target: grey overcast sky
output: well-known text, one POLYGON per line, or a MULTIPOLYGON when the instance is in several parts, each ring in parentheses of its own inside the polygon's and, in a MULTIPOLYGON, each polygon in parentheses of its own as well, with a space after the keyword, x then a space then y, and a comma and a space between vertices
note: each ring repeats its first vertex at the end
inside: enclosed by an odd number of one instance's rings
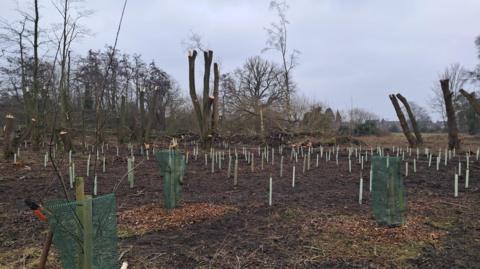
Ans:
MULTIPOLYGON (((345 110, 352 106, 367 109, 387 119, 395 119, 395 114, 387 95, 393 92, 401 92, 409 99, 427 108, 432 86, 438 75, 447 65, 458 62, 468 69, 474 67, 478 62, 474 41, 475 37, 480 34, 480 0, 289 0, 290 9, 287 15, 290 22, 289 31, 289 47, 301 51, 298 68, 294 72, 294 78, 298 85, 298 92, 309 99, 321 101, 336 109, 345 110)), ((129 0, 118 46, 124 52, 142 54, 145 61, 155 60, 160 67, 171 74, 180 84, 185 93, 187 89, 187 57, 181 42, 193 31, 202 35, 205 42, 220 62, 222 72, 231 71, 242 64, 248 57, 261 54, 266 39, 265 28, 276 19, 275 13, 269 10, 269 0, 129 0)), ((113 42, 123 2, 119 0, 86 0, 83 5, 96 12, 82 22, 96 34, 76 44, 74 49, 76 54, 85 54, 89 48, 99 49, 113 42)), ((41 0, 41 23, 49 24, 60 19, 49 0, 41 0)), ((1 0, 0 17, 11 20, 17 16, 13 10, 17 4, 11 0, 1 0)), ((20 5, 30 5, 33 0, 19 0, 20 5)), ((269 53, 264 56, 275 60, 275 54, 269 53)))

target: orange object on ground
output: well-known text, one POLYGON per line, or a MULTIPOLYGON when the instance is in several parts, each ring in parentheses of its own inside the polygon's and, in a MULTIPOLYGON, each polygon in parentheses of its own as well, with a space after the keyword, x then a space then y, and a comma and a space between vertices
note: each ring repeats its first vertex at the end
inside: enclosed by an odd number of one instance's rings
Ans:
POLYGON ((42 213, 40 209, 36 209, 38 210, 34 210, 34 213, 37 218, 42 221, 47 221, 47 217, 42 213))

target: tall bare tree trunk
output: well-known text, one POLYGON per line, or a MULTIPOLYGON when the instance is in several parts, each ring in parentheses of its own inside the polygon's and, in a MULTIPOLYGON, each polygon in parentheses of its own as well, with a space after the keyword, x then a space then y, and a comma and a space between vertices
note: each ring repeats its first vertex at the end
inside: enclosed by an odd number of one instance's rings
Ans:
POLYGON ((126 96, 122 94, 121 98, 120 113, 118 129, 118 144, 121 144, 126 142, 126 128, 127 130, 126 121, 126 113, 127 115, 126 108, 126 96))
POLYGON ((12 114, 7 114, 5 118, 5 122, 4 141, 4 158, 7 159, 14 155, 15 149, 14 150, 15 126, 15 118, 12 114))
POLYGON ((38 32, 39 24, 39 19, 38 0, 35 0, 34 3, 35 16, 34 21, 34 34, 33 47, 34 55, 33 78, 33 87, 31 97, 31 104, 33 112, 32 116, 29 120, 31 121, 32 133, 32 142, 34 150, 38 150, 41 140, 41 135, 40 131, 38 127, 39 114, 38 99, 39 88, 38 73, 39 67, 38 46, 38 42, 39 30, 38 32))
MULTIPOLYGON (((214 106, 215 100, 215 96, 210 96, 210 73, 213 56, 213 51, 204 51, 204 59, 205 63, 204 67, 203 90, 203 106, 201 106, 196 93, 195 82, 195 61, 197 54, 195 50, 188 56, 189 64, 189 91, 199 126, 200 131, 201 143, 203 148, 210 148, 213 136, 213 128, 217 124, 211 119, 215 119, 212 107, 214 106)), ((214 71, 214 82, 217 81, 214 85, 214 95, 218 95, 218 83, 219 77, 218 66, 216 66, 217 71, 214 71)))
POLYGON ((470 104, 474 109, 477 114, 480 115, 480 102, 476 99, 475 94, 475 92, 469 93, 462 89, 461 88, 459 92, 468 100, 470 104))
POLYGON ((62 45, 61 68, 59 85, 60 95, 60 125, 61 133, 67 133, 61 136, 65 146, 65 150, 71 150, 73 146, 71 141, 72 133, 71 135, 72 124, 70 104, 69 97, 69 87, 67 70, 70 60, 68 60, 70 53, 68 50, 68 45, 69 45, 67 40, 69 35, 67 27, 68 27, 68 20, 69 16, 68 12, 69 8, 69 0, 65 0, 64 4, 63 17, 63 28, 62 45), (68 139, 69 141, 65 141, 68 139))
POLYGON ((219 68, 217 63, 214 63, 214 71, 213 98, 214 96, 213 103, 213 112, 212 117, 211 130, 212 134, 217 134, 218 130, 219 109, 219 103, 218 105, 219 97, 219 68))
POLYGON ((152 128, 156 113, 158 100, 159 90, 160 89, 156 88, 154 89, 154 93, 152 99, 153 100, 150 100, 148 115, 148 117, 146 126, 145 135, 148 142, 151 136, 152 128))
POLYGON ((458 135, 458 129, 455 112, 452 99, 454 93, 450 91, 449 80, 445 79, 446 80, 440 80, 441 87, 444 98, 447 117, 448 135, 448 145, 449 149, 460 149, 460 141, 458 135))
POLYGON ((140 141, 142 145, 146 142, 146 137, 145 125, 146 121, 145 114, 145 89, 140 89, 140 94, 139 98, 140 106, 140 141))
POLYGON ((409 128, 408 124, 399 104, 397 99, 395 95, 391 94, 393 95, 389 95, 389 97, 395 109, 398 118, 405 136, 408 142, 410 147, 414 147, 416 145, 416 141, 411 132, 409 128))
POLYGON ((25 119, 25 123, 27 127, 27 129, 30 129, 31 119, 32 114, 31 101, 31 93, 28 88, 26 84, 27 81, 26 76, 25 65, 26 67, 25 58, 25 47, 23 43, 23 34, 25 30, 25 21, 23 21, 22 28, 20 32, 18 33, 20 61, 21 88, 24 101, 24 107, 26 116, 25 119))
POLYGON ((60 133, 60 137, 63 144, 64 150, 65 152, 69 152, 71 149, 73 152, 74 148, 73 150, 72 140, 70 134, 66 131, 61 131, 60 133))
POLYGON ((414 114, 406 98, 404 97, 399 93, 396 96, 403 104, 409 116, 410 121, 414 132, 416 137, 416 142, 417 146, 422 145, 423 143, 423 139, 420 131, 414 114))
POLYGON ((263 142, 264 143, 266 142, 265 138, 265 134, 264 119, 263 110, 264 110, 262 105, 260 105, 260 112, 259 110, 260 118, 260 129, 261 139, 263 142))

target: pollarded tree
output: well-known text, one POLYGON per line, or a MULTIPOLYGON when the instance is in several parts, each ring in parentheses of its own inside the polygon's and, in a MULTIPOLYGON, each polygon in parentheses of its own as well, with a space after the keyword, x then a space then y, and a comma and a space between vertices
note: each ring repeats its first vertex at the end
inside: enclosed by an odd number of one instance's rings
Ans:
POLYGON ((211 145, 213 136, 215 132, 216 121, 215 111, 219 111, 216 107, 218 106, 218 97, 219 79, 220 77, 218 64, 214 62, 214 74, 213 93, 211 96, 210 87, 210 81, 211 67, 213 59, 213 51, 204 51, 204 68, 203 87, 202 106, 196 92, 195 79, 195 62, 197 54, 197 50, 193 50, 188 56, 189 68, 189 92, 192 102, 199 127, 202 147, 209 148, 211 145))
POLYGON ((418 146, 423 144, 423 139, 419 128, 417 122, 415 115, 412 110, 409 103, 406 98, 399 93, 395 96, 403 103, 405 110, 406 110, 410 120, 410 122, 416 138, 416 145, 418 146))
POLYGON ((404 114, 399 104, 396 96, 392 94, 393 95, 389 95, 389 97, 393 105, 395 110, 401 126, 405 136, 408 142, 410 147, 412 147, 416 146, 417 142, 415 138, 412 134, 409 127, 404 114))
POLYGON ((454 93, 450 89, 450 82, 447 78, 443 80, 440 80, 441 87, 444 99, 445 105, 445 109, 447 117, 448 135, 448 145, 449 149, 460 149, 460 141, 458 135, 458 128, 457 123, 453 101, 453 97, 454 93))
POLYGON ((480 103, 476 97, 475 96, 475 92, 472 92, 470 93, 461 88, 459 92, 467 99, 470 104, 474 109, 477 114, 480 115, 480 103))
POLYGON ((459 64, 451 64, 441 73, 439 74, 439 78, 435 81, 432 87, 432 92, 433 94, 430 100, 430 105, 433 111, 440 115, 442 119, 446 124, 447 120, 447 116, 444 97, 443 92, 441 86, 438 82, 438 80, 448 80, 449 82, 448 87, 452 94, 452 100, 455 110, 458 110, 462 104, 458 104, 458 93, 468 79, 468 72, 459 64))

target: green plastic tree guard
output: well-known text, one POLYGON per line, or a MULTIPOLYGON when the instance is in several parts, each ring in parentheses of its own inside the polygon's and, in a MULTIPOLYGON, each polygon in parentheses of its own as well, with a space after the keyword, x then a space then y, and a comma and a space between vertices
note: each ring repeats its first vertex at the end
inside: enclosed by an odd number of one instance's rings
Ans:
POLYGON ((397 157, 384 157, 376 156, 372 158, 372 200, 373 213, 378 224, 390 226, 400 226, 405 224, 406 220, 406 199, 404 183, 400 171, 400 166, 401 160, 397 157))
POLYGON ((180 200, 181 192, 181 186, 183 183, 183 177, 185 173, 186 168, 184 155, 176 150, 163 150, 157 152, 156 156, 160 169, 160 173, 163 178, 163 194, 164 198, 165 208, 170 209, 176 208, 180 200))

